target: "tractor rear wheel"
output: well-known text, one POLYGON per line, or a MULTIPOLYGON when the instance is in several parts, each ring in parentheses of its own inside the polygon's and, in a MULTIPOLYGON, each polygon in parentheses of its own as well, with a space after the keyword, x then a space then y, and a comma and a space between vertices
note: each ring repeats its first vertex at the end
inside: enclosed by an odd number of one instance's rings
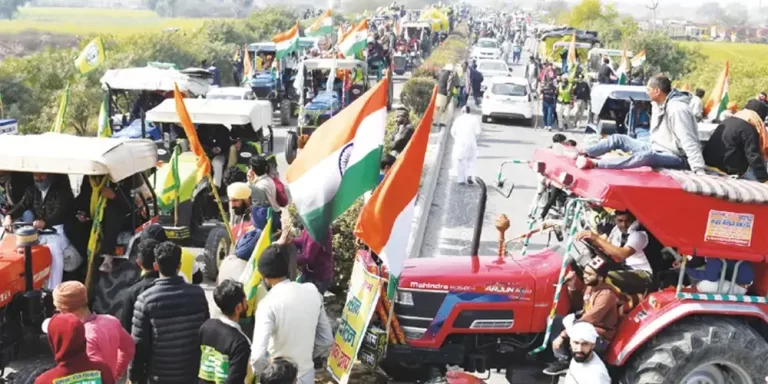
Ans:
POLYGON ((722 317, 691 317, 679 321, 665 328, 645 345, 643 350, 633 357, 626 369, 624 383, 633 384, 747 384, 763 382, 768 374, 768 343, 753 329, 741 320, 722 317))
POLYGON ((222 260, 228 256, 231 246, 231 242, 228 231, 222 226, 217 226, 210 231, 206 241, 204 251, 205 277, 213 281, 217 280, 220 265, 222 260))
POLYGON ((93 296, 92 310, 99 314, 108 314, 119 318, 122 314, 122 301, 121 293, 133 285, 140 277, 141 272, 136 262, 136 249, 131 252, 131 257, 127 260, 113 259, 113 270, 109 273, 105 273, 98 270, 101 263, 102 258, 100 257, 93 261, 94 274, 95 280, 92 292, 93 296))
POLYGON ((18 370, 13 373, 9 375, 11 380, 10 382, 14 384, 33 384, 38 377, 55 366, 54 364, 46 364, 42 366, 34 365, 27 366, 18 370))

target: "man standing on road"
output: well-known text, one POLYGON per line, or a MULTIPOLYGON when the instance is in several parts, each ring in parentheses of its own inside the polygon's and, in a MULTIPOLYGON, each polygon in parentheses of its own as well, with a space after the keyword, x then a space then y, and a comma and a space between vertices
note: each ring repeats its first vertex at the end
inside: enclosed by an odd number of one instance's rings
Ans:
POLYGON ((314 285, 295 282, 288 279, 289 269, 289 256, 285 247, 291 239, 287 236, 265 249, 258 261, 258 271, 262 276, 269 292, 256 308, 254 333, 250 364, 254 374, 260 377, 271 361, 282 357, 294 362, 298 365, 298 384, 314 384, 315 380, 314 358, 325 355, 333 343, 333 333, 323 305, 323 299, 314 285))
POLYGON ((479 107, 481 103, 481 86, 484 79, 483 75, 477 69, 477 63, 473 62, 471 66, 468 74, 469 88, 474 99, 475 105, 477 107, 479 107))
POLYGON ((509 38, 508 38, 502 43, 501 47, 502 57, 501 57, 505 64, 509 64, 509 55, 512 50, 512 44, 509 38))
POLYGON ((584 79, 583 75, 578 75, 573 91, 574 101, 573 107, 570 113, 571 115, 571 126, 574 128, 578 128, 578 124, 587 108, 588 108, 591 97, 591 90, 589 84, 584 79))
POLYGON ((571 103, 573 87, 573 83, 569 82, 567 77, 563 77, 558 88, 557 107, 557 111, 558 121, 562 123, 560 129, 568 129, 568 114, 571 108, 571 103))
POLYGON ((462 185, 466 183, 473 184, 474 169, 477 156, 477 137, 481 132, 481 127, 476 117, 471 115, 469 106, 465 106, 461 115, 457 117, 451 128, 451 135, 454 141, 452 157, 454 163, 453 167, 459 184, 462 185))
POLYGON ((445 65, 443 69, 439 72, 437 84, 438 86, 438 92, 436 100, 435 113, 433 121, 439 126, 443 127, 447 125, 448 114, 448 110, 450 107, 452 91, 458 84, 458 79, 455 74, 453 64, 450 63, 445 65))
POLYGON ((544 125, 546 130, 552 130, 553 128, 555 116, 555 106, 557 98, 557 90, 554 81, 550 80, 544 82, 541 87, 540 96, 541 100, 544 125))
POLYGON ((159 277, 159 272, 155 270, 155 259, 154 248, 161 243, 153 239, 149 238, 140 241, 138 246, 139 254, 139 258, 137 262, 141 270, 141 278, 126 290, 122 292, 123 298, 121 321, 123 327, 128 333, 132 332, 134 306, 138 296, 151 286, 154 281, 159 277))
POLYGON ((160 275, 153 285, 139 296, 135 305, 132 334, 136 345, 136 353, 129 372, 129 378, 132 383, 192 383, 197 382, 201 355, 199 335, 200 326, 209 318, 209 308, 203 289, 198 286, 186 283, 183 277, 178 275, 181 264, 181 248, 171 242, 163 242, 155 248, 156 259, 160 275))
POLYGON ((517 65, 520 61, 521 56, 522 52, 522 41, 520 40, 516 40, 513 45, 512 49, 513 57, 513 63, 517 65))

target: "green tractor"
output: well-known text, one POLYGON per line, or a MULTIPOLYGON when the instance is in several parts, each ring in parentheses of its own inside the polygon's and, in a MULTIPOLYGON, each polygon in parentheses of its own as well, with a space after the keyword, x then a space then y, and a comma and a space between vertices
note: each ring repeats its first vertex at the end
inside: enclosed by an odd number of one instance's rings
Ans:
MULTIPOLYGON (((205 277, 215 280, 221 260, 228 255, 233 244, 223 220, 208 177, 197 183, 197 158, 189 149, 189 142, 184 136, 175 107, 175 100, 169 99, 147 113, 147 120, 160 127, 163 137, 157 142, 159 159, 162 163, 153 177, 152 183, 160 204, 159 222, 164 226, 169 237, 183 245, 204 248, 205 266, 205 277), (173 174, 172 157, 178 146, 180 153, 176 161, 177 179, 173 174), (172 198, 176 195, 171 191, 178 191, 178 198, 172 198)), ((220 137, 223 129, 230 144, 212 157, 212 178, 219 186, 215 189, 221 197, 226 211, 225 187, 221 179, 225 170, 235 166, 247 171, 248 162, 252 157, 266 155, 276 167, 276 160, 272 154, 274 147, 274 138, 272 124, 272 106, 269 101, 255 100, 185 99, 185 105, 204 148, 211 132, 220 137)))

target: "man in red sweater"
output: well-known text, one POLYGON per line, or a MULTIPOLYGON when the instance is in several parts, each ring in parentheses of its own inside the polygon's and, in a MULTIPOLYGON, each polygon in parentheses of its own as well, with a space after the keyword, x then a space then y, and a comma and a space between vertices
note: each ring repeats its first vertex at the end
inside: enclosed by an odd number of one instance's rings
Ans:
POLYGON ((113 375, 108 365, 102 362, 89 359, 86 353, 86 346, 85 327, 78 317, 72 314, 57 314, 51 318, 47 325, 48 340, 52 348, 57 366, 45 372, 35 380, 34 384, 53 384, 57 382, 95 382, 103 384, 116 384, 113 375))

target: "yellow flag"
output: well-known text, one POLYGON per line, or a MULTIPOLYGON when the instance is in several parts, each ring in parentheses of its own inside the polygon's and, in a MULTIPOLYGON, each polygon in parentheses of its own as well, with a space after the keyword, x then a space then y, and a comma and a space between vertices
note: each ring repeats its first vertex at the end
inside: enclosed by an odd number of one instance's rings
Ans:
POLYGON ((258 287, 261 282, 262 277, 257 268, 258 260, 265 249, 271 245, 272 233, 272 213, 270 208, 268 214, 269 218, 261 233, 253 252, 249 259, 245 269, 241 275, 239 281, 243 284, 248 304, 248 316, 251 316, 255 310, 258 287))
POLYGON ((54 121, 51 132, 61 133, 65 125, 66 116, 66 112, 68 105, 69 98, 70 92, 70 87, 68 83, 61 98, 58 112, 54 121))
POLYGON ((75 65, 79 70, 81 74, 86 74, 97 68, 97 67, 103 63, 106 57, 102 38, 101 37, 97 37, 89 43, 75 60, 75 65))

